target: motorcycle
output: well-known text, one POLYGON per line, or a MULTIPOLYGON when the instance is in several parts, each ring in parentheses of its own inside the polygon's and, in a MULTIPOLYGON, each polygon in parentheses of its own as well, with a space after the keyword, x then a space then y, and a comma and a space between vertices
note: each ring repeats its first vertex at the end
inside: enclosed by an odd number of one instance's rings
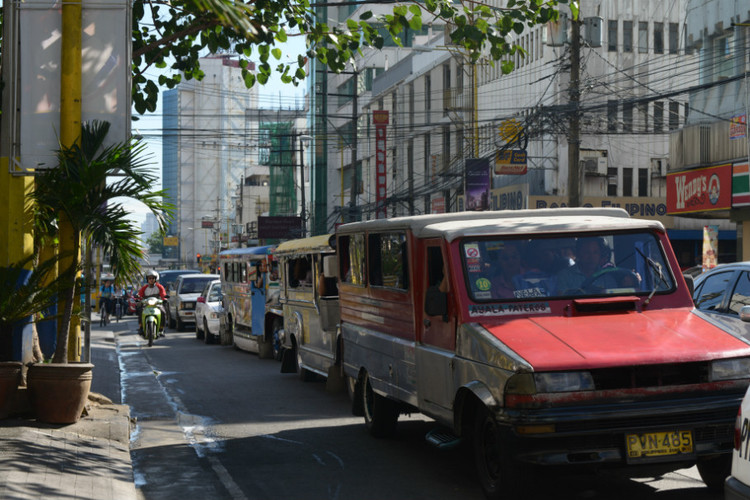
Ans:
POLYGON ((141 315, 141 333, 148 341, 148 347, 152 346, 159 333, 161 325, 162 317, 161 311, 159 307, 163 301, 160 298, 151 296, 143 300, 143 305, 141 315))
POLYGON ((137 301, 136 297, 134 293, 130 293, 128 297, 127 298, 127 314, 130 315, 135 315, 137 311, 137 301))

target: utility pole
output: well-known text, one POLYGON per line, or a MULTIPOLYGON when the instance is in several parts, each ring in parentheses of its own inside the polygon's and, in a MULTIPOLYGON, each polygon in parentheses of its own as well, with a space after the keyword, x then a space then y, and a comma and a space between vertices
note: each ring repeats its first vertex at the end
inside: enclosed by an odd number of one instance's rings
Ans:
POLYGON ((357 160, 358 152, 357 145, 358 139, 357 135, 358 103, 358 79, 359 73, 355 67, 354 74, 354 78, 352 108, 352 136, 351 143, 352 165, 352 183, 350 191, 350 204, 349 221, 355 221, 355 216, 356 198, 358 189, 357 160))
POLYGON ((581 167, 579 159, 580 153, 580 37, 580 9, 579 14, 572 19, 571 28, 571 47, 570 64, 569 103, 570 114, 569 123, 568 148, 568 207, 582 207, 582 190, 581 167))

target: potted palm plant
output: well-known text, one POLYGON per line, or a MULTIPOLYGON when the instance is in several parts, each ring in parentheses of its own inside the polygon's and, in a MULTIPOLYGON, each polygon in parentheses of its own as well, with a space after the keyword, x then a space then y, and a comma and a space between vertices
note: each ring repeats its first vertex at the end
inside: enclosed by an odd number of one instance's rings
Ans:
POLYGON ((66 306, 60 312, 61 319, 58 324, 55 351, 51 364, 34 364, 29 369, 27 381, 31 403, 39 419, 53 423, 70 423, 79 420, 90 387, 93 365, 87 363, 68 363, 68 346, 70 326, 74 311, 73 305, 78 292, 76 276, 81 269, 80 254, 81 244, 98 246, 109 256, 113 272, 125 279, 135 279, 140 273, 140 230, 136 228, 122 202, 126 198, 142 202, 155 216, 161 229, 165 229, 172 212, 171 206, 162 200, 164 192, 152 188, 158 180, 142 158, 145 146, 140 140, 132 139, 122 143, 106 146, 105 139, 110 127, 109 122, 96 121, 82 124, 80 140, 72 146, 60 148, 57 153, 58 166, 37 174, 33 197, 38 214, 37 227, 47 227, 50 233, 62 217, 73 229, 74 236, 72 264, 62 273, 66 277, 58 283, 57 293, 66 306))

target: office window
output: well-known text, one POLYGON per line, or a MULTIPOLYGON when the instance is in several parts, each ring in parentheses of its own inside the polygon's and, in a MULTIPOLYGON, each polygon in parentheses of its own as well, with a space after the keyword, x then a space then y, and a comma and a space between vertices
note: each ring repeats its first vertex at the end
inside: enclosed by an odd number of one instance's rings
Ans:
POLYGON ((623 197, 629 197, 633 195, 633 168, 622 168, 623 176, 623 197))
POLYGON ((618 32, 617 34, 618 20, 609 20, 608 23, 608 51, 613 52, 617 52, 617 42, 618 32))
POLYGON ((608 180, 607 193, 608 196, 617 196, 617 189, 618 173, 617 168, 608 167, 607 172, 607 176, 608 180))
POLYGON ((633 21, 623 21, 623 52, 632 52, 633 48, 633 21))
POLYGON ((617 119, 618 105, 618 101, 614 100, 609 100, 607 106, 607 130, 611 132, 617 132, 617 119))
POLYGON ((664 27, 663 23, 654 22, 654 54, 663 54, 664 50, 664 27))
POLYGON ((640 126, 642 132, 649 132, 649 117, 648 113, 649 109, 649 102, 641 102, 637 105, 639 117, 640 124, 641 122, 641 128, 640 126))
POLYGON ((648 53, 649 48, 648 43, 648 22, 639 22, 638 27, 638 41, 639 53, 648 53))
POLYGON ((653 120, 654 127, 653 131, 656 133, 660 133, 663 132, 664 103, 660 101, 654 101, 653 120))
POLYGON ((623 115, 622 119, 623 125, 623 132, 632 132, 633 128, 633 110, 634 106, 633 103, 623 103, 623 115))
POLYGON ((679 113, 680 103, 676 102, 669 102, 669 115, 668 122, 669 130, 675 130, 679 128, 679 113))
POLYGON ((679 48, 678 23, 669 23, 669 54, 678 54, 679 48))
POLYGON ((643 197, 647 197, 649 188, 649 169, 645 168, 638 168, 638 196, 643 197))

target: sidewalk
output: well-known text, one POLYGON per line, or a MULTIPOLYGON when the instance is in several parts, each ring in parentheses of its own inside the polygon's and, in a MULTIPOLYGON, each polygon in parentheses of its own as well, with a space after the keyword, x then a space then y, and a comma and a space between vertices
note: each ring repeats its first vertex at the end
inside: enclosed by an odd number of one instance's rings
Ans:
MULTIPOLYGON (((57 425, 41 423, 33 419, 15 418, 0 420, 0 499, 65 498, 108 500, 137 500, 130 454, 130 411, 127 405, 112 403, 109 397, 92 392, 86 407, 87 413, 77 423, 69 425, 57 425)), ((106 328, 92 327, 92 360, 100 360, 95 367, 94 377, 114 369, 119 381, 119 368, 116 355, 94 356, 94 350, 97 343, 105 350, 108 343, 114 354, 114 332, 128 328, 128 322, 111 323, 106 328)), ((119 394, 113 394, 112 398, 119 402, 119 394)))

